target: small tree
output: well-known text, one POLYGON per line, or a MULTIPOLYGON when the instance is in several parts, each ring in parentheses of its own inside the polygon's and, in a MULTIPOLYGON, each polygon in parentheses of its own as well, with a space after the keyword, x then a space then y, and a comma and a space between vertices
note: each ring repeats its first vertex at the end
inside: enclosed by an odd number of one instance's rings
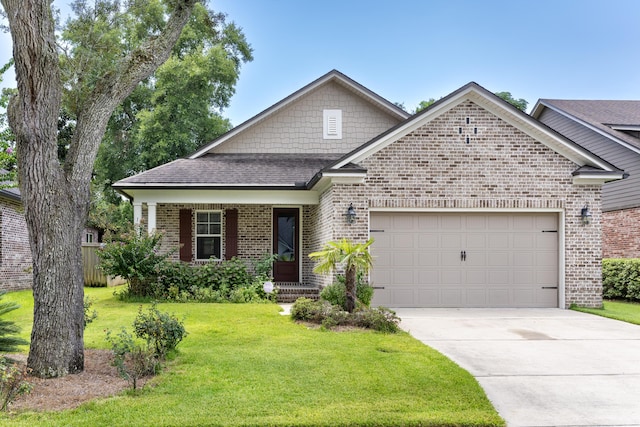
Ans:
POLYGON ((313 272, 323 274, 327 274, 335 270, 337 265, 341 265, 345 271, 346 303, 346 308, 349 313, 354 311, 356 304, 356 291, 357 275, 358 271, 365 273, 372 268, 372 258, 368 248, 373 242, 372 237, 365 243, 357 244, 343 238, 342 240, 328 242, 321 251, 310 253, 309 257, 317 262, 313 272))

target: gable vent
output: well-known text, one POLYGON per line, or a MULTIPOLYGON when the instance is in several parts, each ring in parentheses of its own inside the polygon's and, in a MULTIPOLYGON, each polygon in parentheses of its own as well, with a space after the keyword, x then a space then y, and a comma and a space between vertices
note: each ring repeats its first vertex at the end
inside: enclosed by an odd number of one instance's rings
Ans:
POLYGON ((331 110, 323 110, 323 139, 342 139, 342 110, 333 109, 331 110))

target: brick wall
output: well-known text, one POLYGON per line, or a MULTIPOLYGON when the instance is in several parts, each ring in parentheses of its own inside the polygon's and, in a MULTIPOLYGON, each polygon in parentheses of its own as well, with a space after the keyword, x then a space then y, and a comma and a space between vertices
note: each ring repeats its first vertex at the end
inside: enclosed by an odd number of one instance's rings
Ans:
POLYGON ((0 198, 0 289, 5 290, 14 290, 31 288, 32 284, 32 260, 27 228, 21 204, 10 199, 0 198))
POLYGON ((233 142, 221 145, 214 151, 223 153, 346 153, 397 124, 399 120, 388 115, 340 85, 333 82, 322 86, 278 112, 261 123, 255 125, 233 138, 233 142), (342 109, 342 140, 323 140, 323 109, 342 109))
POLYGON ((565 211, 565 306, 575 303, 586 306, 601 306, 601 233, 600 186, 573 185, 571 174, 578 166, 533 139, 472 102, 465 102, 363 161, 362 165, 368 170, 364 185, 338 185, 333 188, 335 214, 331 221, 337 224, 333 238, 347 237, 363 242, 368 236, 368 208, 469 209, 561 209, 565 211), (352 201, 358 215, 356 224, 347 224, 339 218, 346 210, 352 201), (585 204, 589 205, 593 218, 590 226, 582 226, 580 219, 580 210, 585 204))
POLYGON ((640 207, 620 210, 603 212, 603 258, 640 258, 640 207))
MULTIPOLYGON (((248 261, 248 265, 251 266, 250 261, 255 261, 271 251, 272 208, 268 205, 204 204, 158 204, 156 213, 157 229, 164 233, 162 251, 169 251, 179 247, 179 213, 181 209, 192 209, 195 224, 195 211, 200 210, 222 211, 222 252, 223 258, 225 253, 225 238, 225 209, 238 209, 238 258, 248 261)), ((171 258, 179 261, 179 251, 174 251, 171 258)), ((192 243, 193 250, 196 251, 195 232, 192 243)))

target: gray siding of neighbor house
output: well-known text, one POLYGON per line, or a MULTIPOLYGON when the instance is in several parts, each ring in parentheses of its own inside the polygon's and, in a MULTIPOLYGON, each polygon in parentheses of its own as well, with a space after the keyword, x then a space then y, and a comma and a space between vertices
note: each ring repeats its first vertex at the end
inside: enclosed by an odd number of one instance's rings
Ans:
POLYGON ((538 120, 619 168, 623 170, 630 175, 627 179, 607 183, 603 186, 602 201, 602 211, 610 211, 640 206, 640 155, 614 142, 600 134, 572 120, 549 108, 545 108, 538 120))
POLYGON ((317 89, 270 116, 261 122, 254 125, 214 149, 215 153, 347 153, 374 137, 399 123, 399 119, 390 115, 337 83, 332 82, 317 89), (342 139, 323 139, 323 110, 335 110, 342 110, 342 139))

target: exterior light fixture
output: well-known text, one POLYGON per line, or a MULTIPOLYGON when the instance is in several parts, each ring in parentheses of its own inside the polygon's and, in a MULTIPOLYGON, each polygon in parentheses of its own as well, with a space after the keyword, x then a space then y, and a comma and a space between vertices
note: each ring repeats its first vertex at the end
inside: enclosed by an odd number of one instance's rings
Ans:
POLYGON ((352 203, 350 203, 350 204, 345 215, 347 223, 349 224, 353 224, 355 221, 356 217, 356 213, 352 203))
POLYGON ((592 215, 588 207, 588 205, 585 205, 581 210, 581 220, 583 225, 589 225, 591 221, 592 215))

